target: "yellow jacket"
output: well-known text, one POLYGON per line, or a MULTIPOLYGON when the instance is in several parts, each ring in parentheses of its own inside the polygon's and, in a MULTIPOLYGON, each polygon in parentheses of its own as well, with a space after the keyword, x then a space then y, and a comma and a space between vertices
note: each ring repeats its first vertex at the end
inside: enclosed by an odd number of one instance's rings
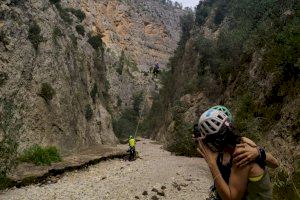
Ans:
POLYGON ((135 145, 136 143, 134 138, 130 139, 129 140, 129 146, 131 147, 135 147, 135 145))

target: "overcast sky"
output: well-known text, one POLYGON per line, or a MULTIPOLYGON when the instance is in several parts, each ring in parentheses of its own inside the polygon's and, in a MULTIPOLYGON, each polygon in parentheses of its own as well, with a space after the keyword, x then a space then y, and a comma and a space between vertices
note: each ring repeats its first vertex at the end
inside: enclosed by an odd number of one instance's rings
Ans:
POLYGON ((189 7, 193 8, 198 5, 199 1, 200 0, 173 0, 174 3, 176 1, 182 4, 184 8, 185 7, 189 7))

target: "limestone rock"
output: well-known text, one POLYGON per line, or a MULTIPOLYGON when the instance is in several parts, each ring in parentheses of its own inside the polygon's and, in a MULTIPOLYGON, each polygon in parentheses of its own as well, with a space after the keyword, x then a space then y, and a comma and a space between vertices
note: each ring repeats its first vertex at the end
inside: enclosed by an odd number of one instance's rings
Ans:
MULTIPOLYGON (((19 152, 34 144, 44 146, 55 145, 64 153, 93 145, 119 143, 113 132, 111 113, 118 108, 116 99, 119 95, 125 106, 132 102, 132 95, 135 91, 144 90, 146 84, 152 91, 155 86, 150 77, 146 78, 141 72, 148 71, 155 61, 164 65, 176 46, 180 34, 179 17, 184 11, 163 6, 156 1, 142 1, 132 0, 125 2, 113 0, 114 1, 62 0, 60 6, 51 4, 50 1, 2 1, 0 8, 0 114, 3 115, 17 139, 19 144, 19 152), (88 42, 91 36, 102 37, 104 51, 94 49, 95 45, 88 42), (122 50, 126 58, 123 75, 117 74, 115 65, 119 63, 122 50), (86 18, 81 22, 74 14, 76 10, 85 12, 86 18), (77 26, 83 26, 84 34, 77 32, 77 26), (8 107, 10 112, 4 111, 8 107), (117 107, 111 109, 110 105, 117 107)), ((5 136, 1 130, 0 135, 1 141, 5 136)), ((148 95, 148 100, 152 98, 148 95)))

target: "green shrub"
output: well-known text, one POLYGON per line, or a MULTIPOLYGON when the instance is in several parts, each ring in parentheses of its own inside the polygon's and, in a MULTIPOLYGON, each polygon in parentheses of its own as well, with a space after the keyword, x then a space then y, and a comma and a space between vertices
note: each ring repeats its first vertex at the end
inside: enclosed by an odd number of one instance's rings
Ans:
POLYGON ((199 3, 196 9, 196 18, 195 20, 196 24, 200 26, 204 24, 206 19, 207 18, 211 8, 205 4, 207 3, 205 2, 199 2, 199 3))
POLYGON ((82 22, 84 20, 86 16, 84 12, 79 9, 69 8, 66 10, 70 12, 77 17, 80 22, 82 22))
POLYGON ((8 178, 7 178, 6 174, 1 174, 0 172, 0 190, 4 190, 4 189, 12 187, 14 185, 13 181, 8 178))
POLYGON ((140 110, 142 108, 140 108, 144 98, 143 92, 141 91, 142 92, 135 93, 133 96, 133 109, 137 114, 138 116, 140 112, 140 110))
POLYGON ((110 95, 109 93, 110 85, 109 81, 105 78, 103 79, 105 79, 104 84, 104 91, 102 91, 102 95, 106 104, 107 106, 110 100, 110 95))
POLYGON ((109 81, 106 79, 104 82, 104 88, 107 93, 111 87, 109 81))
POLYGON ((178 43, 180 49, 181 47, 184 51, 184 47, 185 45, 187 40, 189 39, 190 35, 190 31, 192 30, 194 23, 194 13, 192 12, 188 12, 187 14, 183 15, 180 17, 181 33, 180 41, 178 43))
POLYGON ((192 139, 193 129, 193 128, 192 124, 181 123, 183 122, 181 121, 176 121, 175 124, 174 131, 172 132, 170 137, 166 145, 166 149, 171 152, 175 153, 175 155, 184 156, 190 156, 188 157, 195 156, 199 156, 199 154, 196 149, 196 146, 192 139))
POLYGON ((0 162, 1 160, 0 167, 0 174, 5 174, 11 170, 16 164, 14 155, 15 156, 18 145, 15 135, 11 134, 7 129, 9 128, 8 125, 2 124, 1 125, 2 127, 0 128, 5 128, 6 133, 4 136, 4 137, 0 143, 0 162))
POLYGON ((58 11, 60 16, 63 20, 65 22, 70 25, 72 24, 73 20, 70 15, 68 11, 69 10, 64 8, 59 4, 61 3, 56 3, 55 5, 58 11))
POLYGON ((120 63, 118 63, 116 70, 119 75, 122 75, 123 71, 123 67, 125 66, 120 63))
POLYGON ((175 1, 174 6, 175 8, 182 9, 183 8, 182 4, 177 2, 178 1, 175 1))
POLYGON ((214 21, 214 22, 216 25, 220 25, 223 20, 224 20, 226 13, 226 5, 225 1, 223 2, 221 2, 221 6, 220 4, 215 12, 214 21))
POLYGON ((56 37, 60 37, 64 36, 64 34, 59 27, 55 26, 53 30, 53 36, 56 37))
MULTIPOLYGON (((128 108, 124 110, 121 114, 119 118, 113 120, 113 128, 115 133, 118 138, 122 139, 126 139, 129 135, 133 135, 135 132, 138 123, 140 108, 141 104, 143 100, 143 92, 139 92, 135 94, 134 94, 132 98, 133 100, 133 104, 131 108, 128 108)), ((122 101, 120 97, 118 97, 118 106, 121 106, 122 101)))
POLYGON ((119 61, 116 67, 116 70, 119 75, 122 75, 124 66, 125 64, 125 54, 123 50, 119 59, 119 61))
POLYGON ((134 71, 138 71, 139 70, 137 66, 136 62, 129 57, 125 56, 124 51, 123 51, 120 58, 120 63, 129 67, 134 71))
MULTIPOLYGON (((0 110, 1 108, 0 117, 0 128, 2 136, 0 142, 0 178, 4 180, 9 172, 12 171, 17 164, 17 160, 16 158, 17 154, 18 144, 17 140, 20 128, 21 128, 21 124, 20 119, 17 119, 14 114, 14 110, 16 109, 16 106, 13 101, 7 98, 3 99, 0 96, 0 110)), ((2 187, 2 182, 0 179, 0 188, 2 187)), ((5 183, 3 181, 4 186, 6 184, 6 180, 5 183)))
POLYGON ((99 94, 98 89, 98 87, 96 83, 95 82, 91 91, 90 95, 94 103, 95 103, 97 95, 99 94))
MULTIPOLYGON (((283 169, 282 169, 275 175, 275 179, 273 189, 273 196, 275 200, 281 200, 299 199, 299 189, 300 191, 299 184, 299 173, 298 175, 298 179, 295 179, 296 178, 295 176, 297 172, 294 172, 294 177, 290 178, 288 172, 283 169)), ((294 170, 298 170, 300 169, 296 169, 294 170)))
POLYGON ((33 23, 29 26, 28 37, 28 38, 32 44, 35 49, 37 50, 39 45, 43 40, 43 36, 41 34, 41 29, 37 23, 35 22, 33 23))
POLYGON ((119 95, 118 97, 117 95, 117 106, 120 107, 122 106, 122 100, 119 95))
POLYGON ((70 37, 72 44, 74 47, 77 47, 78 43, 77 41, 77 37, 73 34, 72 34, 68 37, 70 37))
POLYGON ((23 4, 27 1, 17 0, 11 0, 9 5, 11 6, 12 5, 18 6, 21 5, 25 5, 23 4))
POLYGON ((100 49, 103 53, 104 49, 103 44, 101 37, 102 39, 101 35, 97 35, 95 36, 90 36, 88 40, 88 42, 94 49, 98 51, 100 49))
POLYGON ((60 0, 49 0, 51 4, 55 4, 60 3, 60 0))
POLYGON ((47 103, 49 104, 55 94, 55 90, 53 89, 49 83, 42 83, 40 92, 39 94, 46 102, 47 103))
POLYGON ((299 193, 300 195, 300 158, 296 158, 293 164, 294 170, 294 172, 293 172, 291 181, 294 186, 295 190, 295 197, 297 193, 298 196, 296 197, 300 198, 299 193))
POLYGON ((1 86, 8 80, 8 76, 7 73, 3 72, 0 72, 0 86, 1 86))
POLYGON ((55 26, 53 30, 53 34, 51 35, 53 35, 53 39, 56 45, 58 43, 57 40, 58 37, 60 37, 64 36, 64 34, 59 27, 55 26))
POLYGON ((85 117, 87 121, 91 120, 93 115, 93 111, 90 105, 89 104, 85 106, 85 117))
POLYGON ((38 145, 34 145, 28 149, 25 150, 19 158, 20 161, 23 162, 28 162, 33 163, 36 165, 51 165, 51 163, 61 161, 62 159, 59 152, 56 147, 48 147, 44 148, 38 145))
POLYGON ((83 26, 81 25, 76 25, 76 29, 77 33, 83 36, 85 35, 85 30, 83 26))
POLYGON ((132 109, 128 108, 129 109, 124 110, 119 118, 113 120, 113 129, 116 135, 119 139, 127 139, 129 135, 134 135, 138 120, 138 117, 136 112, 132 109))
POLYGON ((3 43, 4 46, 8 45, 9 43, 7 36, 7 33, 3 32, 5 31, 0 31, 0 42, 3 43))

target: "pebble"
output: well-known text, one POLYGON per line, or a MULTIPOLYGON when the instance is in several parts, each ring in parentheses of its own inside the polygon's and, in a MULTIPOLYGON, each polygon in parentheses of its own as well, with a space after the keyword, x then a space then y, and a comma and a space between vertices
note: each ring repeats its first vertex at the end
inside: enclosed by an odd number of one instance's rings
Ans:
POLYGON ((153 188, 152 190, 153 192, 157 192, 159 191, 155 188, 153 188))
POLYGON ((160 196, 165 196, 165 192, 163 191, 159 191, 156 193, 160 196))
POLYGON ((151 197, 151 200, 159 200, 159 198, 155 195, 151 197))

